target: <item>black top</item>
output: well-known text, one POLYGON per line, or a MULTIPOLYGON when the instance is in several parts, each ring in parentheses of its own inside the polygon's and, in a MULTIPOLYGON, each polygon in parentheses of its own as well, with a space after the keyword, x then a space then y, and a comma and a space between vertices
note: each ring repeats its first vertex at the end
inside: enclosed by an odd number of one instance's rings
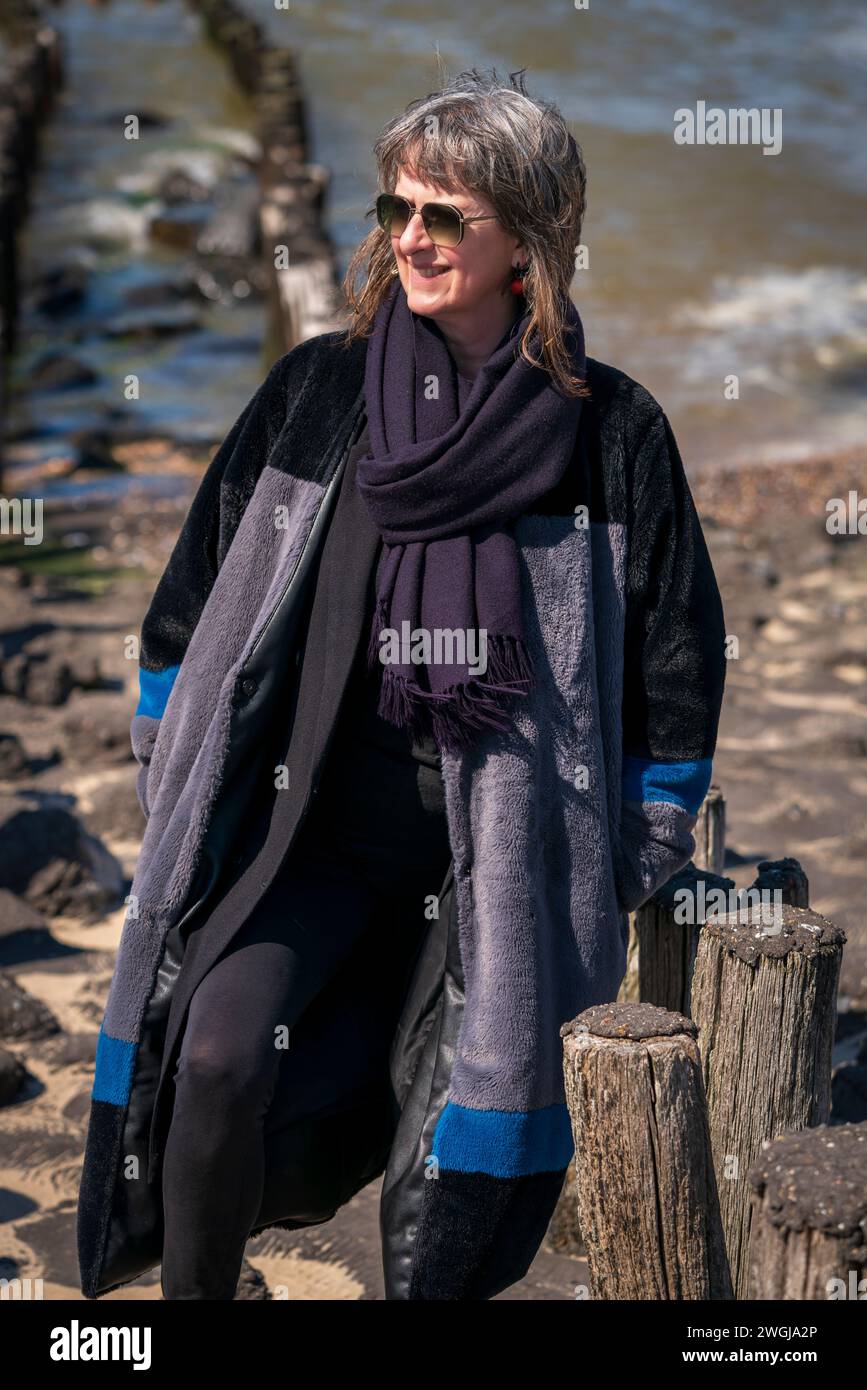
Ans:
MULTIPOLYGON (((437 850, 446 864, 450 856, 439 750, 433 737, 413 738, 407 730, 392 725, 376 713, 384 667, 379 663, 368 673, 367 646, 374 617, 376 561, 369 576, 364 617, 352 667, 317 792, 316 815, 328 821, 330 831, 359 850, 399 848, 404 869, 413 855, 426 863, 437 850)), ((328 539, 341 550, 340 530, 351 521, 346 494, 355 489, 357 460, 369 451, 369 435, 366 427, 347 459, 328 539)), ((381 542, 377 544, 376 560, 381 552, 381 542)))

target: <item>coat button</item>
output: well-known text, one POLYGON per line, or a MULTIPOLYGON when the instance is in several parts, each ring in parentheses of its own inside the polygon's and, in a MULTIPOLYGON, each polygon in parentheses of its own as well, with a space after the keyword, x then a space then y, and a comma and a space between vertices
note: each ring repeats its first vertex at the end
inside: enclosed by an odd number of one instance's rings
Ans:
POLYGON ((254 678, 246 677, 241 684, 241 693, 247 698, 252 697, 256 692, 258 688, 258 683, 254 678))

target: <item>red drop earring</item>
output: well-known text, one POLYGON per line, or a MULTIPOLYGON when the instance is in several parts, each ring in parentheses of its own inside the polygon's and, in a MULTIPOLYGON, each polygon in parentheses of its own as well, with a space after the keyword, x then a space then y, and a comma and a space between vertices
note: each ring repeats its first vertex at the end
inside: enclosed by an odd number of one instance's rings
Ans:
POLYGON ((524 279, 529 269, 529 262, 522 266, 513 266, 514 277, 510 284, 511 293, 517 296, 524 294, 524 279))

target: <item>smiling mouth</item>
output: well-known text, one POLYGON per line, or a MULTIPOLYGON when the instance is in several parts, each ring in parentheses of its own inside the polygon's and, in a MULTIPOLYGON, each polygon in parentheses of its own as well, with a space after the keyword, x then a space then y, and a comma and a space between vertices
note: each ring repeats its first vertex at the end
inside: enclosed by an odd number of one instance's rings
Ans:
POLYGON ((411 264, 411 269, 414 274, 425 279, 434 279, 445 273, 451 267, 418 267, 411 264))

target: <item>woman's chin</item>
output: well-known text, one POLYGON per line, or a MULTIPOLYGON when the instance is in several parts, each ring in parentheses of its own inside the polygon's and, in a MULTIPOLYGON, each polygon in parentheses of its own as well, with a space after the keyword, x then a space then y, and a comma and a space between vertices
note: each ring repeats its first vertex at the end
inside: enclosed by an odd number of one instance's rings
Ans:
POLYGON ((419 289, 412 287, 407 295, 407 305, 412 312, 424 315, 432 315, 441 311, 445 307, 446 297, 441 291, 423 288, 419 289))

